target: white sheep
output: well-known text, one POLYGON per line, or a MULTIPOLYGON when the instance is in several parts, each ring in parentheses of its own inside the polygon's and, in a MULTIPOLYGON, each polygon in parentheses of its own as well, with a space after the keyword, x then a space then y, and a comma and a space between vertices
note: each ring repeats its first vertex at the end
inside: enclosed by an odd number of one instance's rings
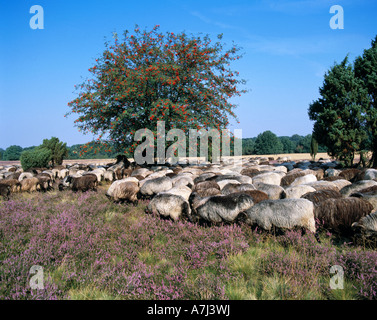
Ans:
POLYGON ((175 186, 172 188, 168 190, 159 192, 158 194, 173 194, 178 195, 185 199, 187 202, 192 192, 191 188, 188 187, 184 185, 180 185, 182 186, 175 186))
POLYGON ((320 180, 320 181, 311 182, 309 183, 305 183, 305 185, 308 185, 312 187, 318 191, 321 190, 326 190, 326 189, 330 190, 334 190, 339 191, 339 188, 333 182, 329 181, 320 180))
POLYGON ((58 177, 59 179, 63 179, 69 175, 69 170, 67 169, 61 169, 60 171, 59 169, 58 177))
POLYGON ((312 187, 307 185, 299 185, 295 186, 290 186, 285 189, 286 198, 289 199, 298 199, 305 194, 310 192, 314 192, 317 190, 312 187))
POLYGON ((282 177, 281 175, 275 172, 269 172, 265 173, 259 174, 252 178, 252 183, 254 184, 259 183, 263 183, 267 184, 276 185, 280 186, 280 184, 282 177))
POLYGON ((153 172, 146 168, 140 168, 133 170, 131 174, 131 177, 139 175, 139 176, 143 176, 145 178, 149 175, 153 173, 153 172))
POLYGON ((366 188, 377 185, 377 182, 373 180, 362 180, 353 183, 350 185, 343 187, 340 191, 343 196, 346 197, 350 196, 351 194, 359 191, 366 188))
POLYGON ((366 170, 364 176, 364 180, 372 180, 377 178, 377 169, 373 169, 371 168, 366 170))
POLYGON ((343 179, 340 179, 332 181, 333 184, 336 185, 339 190, 340 190, 345 187, 352 184, 350 181, 343 179))
POLYGON ((160 215, 160 216, 169 217, 175 221, 179 219, 183 216, 190 217, 191 210, 188 202, 184 198, 179 195, 167 193, 159 193, 150 201, 147 207, 147 211, 151 213, 156 213, 160 215))
POLYGON ((227 184, 240 184, 240 182, 236 180, 230 179, 225 179, 223 180, 217 181, 218 186, 219 185, 221 191, 227 184))
POLYGON ((140 193, 144 196, 149 197, 159 193, 160 192, 168 190, 172 188, 173 187, 172 180, 171 178, 164 176, 152 179, 146 179, 139 181, 140 187, 140 193))
POLYGON ((284 188, 278 185, 262 183, 263 182, 257 182, 252 184, 256 187, 256 189, 264 192, 268 194, 269 198, 269 199, 274 200, 285 198, 285 192, 284 188))
POLYGON ((325 176, 328 177, 338 176, 339 175, 341 171, 337 170, 333 168, 328 168, 330 169, 325 170, 325 176))
POLYGON ((113 194, 116 187, 120 184, 124 182, 133 182, 137 184, 138 186, 138 179, 134 177, 129 177, 119 180, 117 180, 112 183, 108 189, 106 193, 107 196, 112 197, 113 194))
POLYGON ((26 178, 30 178, 34 177, 34 174, 33 174, 29 172, 25 172, 21 173, 18 179, 19 182, 23 181, 22 180, 26 178))
POLYGON ((98 182, 102 181, 102 180, 104 173, 106 170, 99 169, 95 169, 91 171, 86 171, 81 174, 83 175, 92 174, 96 175, 97 179, 98 182))
POLYGON ((192 178, 193 177, 182 175, 178 175, 172 178, 172 182, 174 187, 184 186, 188 186, 190 188, 194 186, 194 182, 192 178))
POLYGON ((306 175, 298 177, 290 184, 291 187, 305 184, 313 182, 316 182, 317 180, 316 176, 313 174, 306 174, 306 175))
POLYGON ((112 170, 107 170, 104 174, 104 181, 108 181, 113 182, 115 179, 115 172, 112 170))
POLYGON ((137 183, 129 180, 125 181, 124 182, 124 178, 123 181, 119 180, 114 182, 117 182, 110 190, 110 187, 105 195, 111 198, 115 201, 124 201, 137 202, 137 193, 139 192, 139 188, 137 183))

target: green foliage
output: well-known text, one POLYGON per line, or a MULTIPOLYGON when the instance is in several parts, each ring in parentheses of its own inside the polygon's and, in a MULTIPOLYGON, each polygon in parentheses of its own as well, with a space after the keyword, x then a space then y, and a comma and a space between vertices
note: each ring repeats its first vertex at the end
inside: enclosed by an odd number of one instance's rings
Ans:
POLYGON ((297 134, 295 134, 291 136, 290 139, 292 141, 295 143, 296 146, 303 137, 297 134))
MULTIPOLYGON (((281 153, 310 153, 311 149, 311 145, 312 135, 310 134, 303 136, 295 134, 290 137, 284 136, 278 137, 282 146, 281 153)), ((255 137, 253 138, 243 138, 242 143, 243 150, 242 148, 243 155, 260 154, 266 154, 264 152, 266 148, 256 149, 255 146, 257 138, 255 137)), ((323 152, 321 153, 327 152, 327 148, 322 145, 318 145, 318 149, 317 152, 323 152)), ((279 142, 278 144, 278 150, 280 150, 279 142)))
MULTIPOLYGON (((119 153, 115 151, 114 143, 103 144, 98 147, 94 141, 86 144, 77 144, 67 147, 67 155, 63 158, 70 159, 114 159, 119 153), (82 152, 84 150, 87 152, 82 152)), ((310 151, 310 145, 308 149, 307 143, 304 143, 308 136, 311 140, 311 135, 305 136, 301 136, 296 134, 290 137, 278 137, 283 147, 282 153, 295 153, 297 148, 300 152, 309 153, 310 151)), ((242 149, 243 155, 249 155, 256 154, 255 147, 255 142, 257 138, 253 137, 254 138, 242 138, 242 149)), ((231 136, 230 145, 230 155, 234 154, 234 140, 231 136)), ((23 148, 22 151, 31 151, 40 147, 32 146, 23 148)), ((318 152, 327 152, 326 148, 320 145, 319 146, 318 152)), ((6 152, 2 149, 0 149, 0 156, 6 152)), ((197 147, 198 157, 200 154, 200 148, 197 147)), ((186 145, 189 145, 189 141, 187 137, 186 145)), ((187 148, 187 156, 189 156, 189 152, 187 148)), ((132 154, 126 155, 132 157, 132 154)))
POLYGON ((50 149, 46 148, 40 146, 27 151, 23 151, 21 155, 21 163, 23 170, 27 170, 34 167, 47 167, 50 161, 52 156, 52 152, 50 149))
POLYGON ((3 160, 8 161, 19 160, 21 155, 22 150, 23 151, 22 147, 21 147, 17 145, 12 145, 5 150, 3 156, 3 160))
POLYGON ((246 91, 237 88, 246 81, 237 78, 239 73, 229 68, 231 62, 241 58, 237 45, 226 50, 220 39, 214 44, 208 36, 190 36, 183 32, 178 34, 159 32, 159 26, 155 26, 151 31, 143 31, 136 27, 132 36, 126 30, 122 41, 114 34, 114 44, 106 43, 106 49, 90 70, 92 78, 79 86, 79 96, 69 103, 72 113, 76 113, 78 117, 75 122, 80 131, 96 134, 99 140, 104 136, 115 145, 115 151, 132 153, 139 143, 132 140, 137 130, 147 128, 156 135, 156 125, 158 120, 166 122, 166 131, 175 128, 188 132, 189 128, 214 128, 219 130, 228 126, 230 117, 236 118, 234 111, 236 105, 227 101, 233 97, 239 96, 246 91))
POLYGON ((367 91, 369 100, 366 107, 365 117, 366 123, 366 128, 369 141, 369 149, 373 151, 373 155, 372 160, 373 167, 377 167, 377 110, 376 106, 377 102, 377 35, 371 44, 371 48, 364 50, 363 55, 356 58, 354 65, 356 77, 360 79, 367 91))
POLYGON ((325 145, 328 149, 329 155, 335 157, 344 162, 348 166, 352 165, 355 153, 359 151, 363 142, 367 137, 365 129, 363 125, 365 120, 364 115, 369 101, 366 89, 364 88, 361 80, 355 77, 353 66, 348 63, 348 56, 339 64, 335 64, 325 75, 323 85, 320 89, 320 98, 310 104, 308 112, 310 119, 315 121, 313 133, 318 143, 325 145))
POLYGON ((310 153, 310 147, 311 143, 312 135, 308 134, 307 136, 301 137, 300 138, 297 142, 295 150, 295 153, 310 153))
POLYGON ((291 140, 291 138, 284 136, 279 138, 282 144, 283 148, 282 153, 294 153, 295 151, 296 146, 295 142, 291 140))
POLYGON ((283 149, 283 146, 280 140, 275 134, 270 131, 265 131, 257 136, 255 143, 254 149, 256 154, 277 154, 282 153, 283 149))
POLYGON ((31 147, 27 147, 23 148, 23 151, 30 151, 38 147, 36 146, 29 146, 31 147))
POLYGON ((41 147, 44 148, 51 150, 51 160, 53 168, 56 165, 61 165, 63 161, 64 158, 68 156, 68 150, 66 144, 66 143, 61 142, 58 138, 54 137, 50 138, 52 139, 44 139, 42 144, 41 147))
POLYGON ((1 148, 0 149, 0 159, 1 161, 5 150, 1 148))
POLYGON ((106 147, 102 145, 96 148, 94 142, 92 142, 88 144, 78 144, 68 147, 68 159, 113 159, 118 153, 114 151, 111 151, 115 149, 112 145, 106 146, 106 147), (86 151, 87 152, 82 152, 82 150, 86 151))
POLYGON ((314 162, 317 153, 318 151, 318 143, 314 137, 313 135, 311 138, 311 143, 310 154, 314 162))
POLYGON ((246 138, 242 139, 242 149, 243 155, 250 155, 254 153, 255 142, 256 138, 246 138))
MULTIPOLYGON (((320 89, 321 97, 317 100, 310 104, 308 112, 310 119, 315 121, 313 134, 320 145, 326 145, 329 155, 336 157, 343 162, 345 166, 351 166, 356 153, 360 153, 360 165, 366 166, 366 152, 372 151, 373 155, 370 162, 375 168, 377 165, 377 111, 376 107, 377 95, 377 35, 372 42, 370 48, 364 50, 363 55, 356 58, 353 64, 348 63, 348 56, 339 64, 335 64, 325 75, 323 85, 320 89)), ((319 145, 319 150, 321 153, 321 148, 319 145)))

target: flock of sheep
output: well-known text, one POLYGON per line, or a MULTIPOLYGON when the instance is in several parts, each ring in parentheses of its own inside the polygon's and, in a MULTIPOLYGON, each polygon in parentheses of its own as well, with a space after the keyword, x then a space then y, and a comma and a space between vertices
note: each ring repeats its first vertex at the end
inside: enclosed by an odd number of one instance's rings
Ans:
POLYGON ((301 228, 316 233, 318 226, 343 234, 361 234, 367 237, 375 237, 377 233, 377 169, 337 169, 337 162, 328 160, 294 162, 279 158, 277 162, 266 158, 252 158, 235 161, 234 159, 222 160, 220 164, 213 164, 206 162, 195 165, 184 163, 173 165, 138 166, 124 159, 114 164, 94 165, 76 164, 56 167, 50 170, 35 168, 24 173, 20 166, 0 166, 0 196, 7 200, 12 192, 46 191, 57 187, 60 191, 69 188, 75 191, 97 190, 98 183, 111 182, 106 194, 112 201, 136 203, 139 199, 150 199, 146 211, 175 220, 182 219, 212 224, 224 222, 229 223, 244 221, 251 225, 256 225, 266 230, 301 228))

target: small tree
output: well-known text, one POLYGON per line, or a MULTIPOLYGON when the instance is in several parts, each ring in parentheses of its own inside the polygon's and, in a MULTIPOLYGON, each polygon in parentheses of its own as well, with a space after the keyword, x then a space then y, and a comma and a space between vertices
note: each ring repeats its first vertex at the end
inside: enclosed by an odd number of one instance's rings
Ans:
POLYGON ((277 154, 282 153, 283 147, 283 146, 280 140, 275 134, 270 131, 265 131, 257 136, 255 143, 254 149, 256 154, 277 154))
POLYGON ((44 148, 51 150, 51 162, 53 167, 56 165, 61 165, 63 161, 64 158, 68 156, 68 149, 66 145, 66 143, 61 142, 58 138, 54 137, 50 138, 52 139, 44 139, 42 144, 41 147, 44 148))
POLYGON ((318 152, 318 143, 316 139, 315 140, 314 135, 312 135, 310 149, 310 154, 314 162, 315 160, 316 155, 318 152))
POLYGON ((3 160, 10 161, 16 160, 20 160, 21 153, 23 150, 23 148, 17 145, 12 145, 6 149, 3 155, 3 160))
POLYGON ((38 147, 31 150, 22 152, 21 157, 21 163, 23 170, 27 170, 34 167, 47 167, 51 159, 52 154, 52 150, 42 147, 38 147))

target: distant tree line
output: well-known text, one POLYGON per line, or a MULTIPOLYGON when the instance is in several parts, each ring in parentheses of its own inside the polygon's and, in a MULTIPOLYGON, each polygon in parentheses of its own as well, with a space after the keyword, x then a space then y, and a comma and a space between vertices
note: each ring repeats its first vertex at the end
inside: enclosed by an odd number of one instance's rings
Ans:
POLYGON ((61 142, 58 138, 54 137, 50 139, 44 139, 41 145, 37 146, 33 146, 25 148, 17 145, 11 145, 5 150, 0 148, 0 160, 9 161, 20 160, 24 171, 33 167, 45 167, 49 165, 53 167, 56 165, 61 165, 64 159, 68 157, 68 149, 65 143, 61 142))
MULTIPOLYGON (((89 147, 82 148, 88 144, 77 144, 66 148, 66 152, 64 148, 60 149, 60 152, 63 152, 63 159, 110 159, 115 158, 118 153, 110 151, 105 151, 103 148, 96 152, 96 150, 90 148, 90 144, 89 143, 89 147), (82 152, 87 151, 88 152, 82 152)), ((13 145, 5 149, 0 148, 0 160, 5 161, 12 161, 21 160, 21 155, 25 152, 34 152, 34 156, 36 151, 40 152, 43 147, 39 146, 34 146, 23 148, 17 145, 13 145)), ((60 161, 56 161, 59 156, 59 152, 53 153, 52 149, 48 160, 52 162, 54 158, 54 164, 59 164, 60 161), (55 158, 51 157, 55 154, 55 158)), ((55 150, 58 151, 59 149, 55 150)))
MULTIPOLYGON (((296 134, 290 136, 282 136, 278 137, 272 131, 266 131, 253 138, 244 138, 242 142, 242 149, 244 155, 278 154, 287 153, 311 153, 312 135, 310 134, 303 136, 296 134)), ((327 148, 319 144, 318 147, 317 152, 327 152, 327 148)))
MULTIPOLYGON (((48 162, 53 165, 61 163, 63 159, 114 159, 118 154, 111 145, 99 147, 94 141, 88 144, 76 144, 71 146, 67 146, 57 138, 53 137, 50 139, 45 139, 40 146, 34 146, 23 148, 17 145, 12 145, 5 149, 0 148, 0 160, 6 161, 21 160, 23 159, 35 165, 31 159, 38 158, 36 161, 48 162)), ((296 134, 290 137, 286 136, 278 137, 270 131, 266 131, 253 138, 242 138, 242 147, 243 155, 273 154, 288 153, 311 153, 312 134, 304 136, 296 134)), ((328 152, 325 147, 319 145, 318 152, 328 152)), ((233 152, 233 138, 231 141, 231 155, 233 152)))
POLYGON ((0 160, 5 161, 14 161, 21 160, 24 153, 32 157, 42 153, 49 154, 47 157, 49 162, 53 165, 62 163, 63 159, 114 159, 118 153, 111 151, 111 146, 106 148, 99 148, 99 150, 94 150, 94 148, 90 148, 92 143, 86 144, 77 144, 69 147, 64 143, 60 142, 58 138, 54 137, 50 139, 45 139, 42 145, 23 148, 17 145, 12 145, 5 149, 0 148, 0 160), (50 149, 50 152, 46 151, 50 149))

